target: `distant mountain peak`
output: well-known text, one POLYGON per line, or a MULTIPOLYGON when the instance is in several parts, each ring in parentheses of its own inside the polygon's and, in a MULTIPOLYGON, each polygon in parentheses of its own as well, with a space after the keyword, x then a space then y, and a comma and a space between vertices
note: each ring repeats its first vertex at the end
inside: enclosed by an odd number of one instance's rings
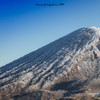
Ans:
POLYGON ((45 89, 50 88, 59 82, 66 80, 67 81, 77 80, 80 81, 91 80, 95 78, 100 78, 100 32, 100 28, 92 27, 86 27, 77 30, 53 42, 29 54, 7 65, 0 68, 0 91, 7 91, 14 90, 12 91, 16 92, 18 86, 18 91, 31 91, 35 89, 45 89))
POLYGON ((99 27, 91 26, 87 27, 84 28, 95 29, 99 29, 99 27))
POLYGON ((92 27, 88 27, 86 28, 91 29, 97 32, 100 32, 100 28, 99 27, 91 26, 92 27))

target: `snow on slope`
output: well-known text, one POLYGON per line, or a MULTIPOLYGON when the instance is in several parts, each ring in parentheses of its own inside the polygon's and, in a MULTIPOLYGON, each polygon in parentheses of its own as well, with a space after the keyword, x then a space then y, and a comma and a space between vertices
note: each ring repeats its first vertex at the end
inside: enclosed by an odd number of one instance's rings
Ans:
POLYGON ((99 60, 100 58, 100 28, 92 27, 85 27, 87 28, 82 28, 73 32, 72 33, 65 36, 35 51, 11 63, 0 68, 0 88, 3 89, 7 89, 8 87, 12 89, 13 88, 17 88, 17 86, 20 86, 20 89, 22 90, 28 89, 32 89, 45 88, 50 86, 55 83, 55 81, 59 79, 64 76, 72 78, 84 79, 92 77, 99 77, 100 72, 99 68, 100 64, 99 60))

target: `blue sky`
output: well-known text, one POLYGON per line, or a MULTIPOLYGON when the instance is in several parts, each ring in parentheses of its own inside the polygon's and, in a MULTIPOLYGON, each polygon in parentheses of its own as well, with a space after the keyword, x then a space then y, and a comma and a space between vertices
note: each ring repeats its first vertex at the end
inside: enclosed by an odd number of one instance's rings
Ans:
POLYGON ((2 66, 31 52, 55 40, 61 37, 66 35, 71 32, 82 27, 93 26, 100 27, 100 0, 0 0, 0 66, 2 66), (48 6, 44 7, 42 6, 37 6, 34 4, 39 3, 60 3, 63 2, 66 4, 63 6, 54 6, 50 7, 48 6))

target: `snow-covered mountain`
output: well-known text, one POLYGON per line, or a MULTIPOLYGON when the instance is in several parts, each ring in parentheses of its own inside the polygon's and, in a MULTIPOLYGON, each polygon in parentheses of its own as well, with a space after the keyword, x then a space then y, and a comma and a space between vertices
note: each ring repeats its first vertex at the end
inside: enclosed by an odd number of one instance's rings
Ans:
POLYGON ((28 54, 23 57, 12 62, 0 68, 0 90, 5 91, 9 91, 13 92, 18 90, 21 91, 31 91, 35 89, 46 89, 54 85, 57 81, 62 79, 64 77, 68 78, 70 80, 78 80, 82 81, 87 80, 92 80, 100 77, 100 28, 92 27, 85 27, 87 28, 82 28, 75 31, 51 43, 35 51, 28 54))

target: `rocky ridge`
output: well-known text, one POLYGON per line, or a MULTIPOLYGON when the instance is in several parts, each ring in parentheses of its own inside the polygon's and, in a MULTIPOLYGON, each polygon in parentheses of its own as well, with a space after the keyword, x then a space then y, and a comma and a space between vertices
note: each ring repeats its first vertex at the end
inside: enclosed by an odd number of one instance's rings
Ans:
MULTIPOLYGON (((75 31, 51 43, 29 54, 24 56, 19 59, 12 62, 0 68, 0 90, 3 91, 12 91, 12 93, 16 92, 17 91, 31 91, 40 89, 41 90, 49 90, 47 89, 56 90, 54 85, 60 83, 65 80, 69 82, 70 81, 76 81, 72 84, 84 83, 84 87, 89 86, 91 81, 93 83, 95 79, 99 80, 100 76, 100 28, 92 27, 85 27, 87 28, 82 28, 75 31)), ((61 90, 61 88, 57 89, 57 90, 61 90)), ((68 90, 68 88, 65 89, 68 90)))

